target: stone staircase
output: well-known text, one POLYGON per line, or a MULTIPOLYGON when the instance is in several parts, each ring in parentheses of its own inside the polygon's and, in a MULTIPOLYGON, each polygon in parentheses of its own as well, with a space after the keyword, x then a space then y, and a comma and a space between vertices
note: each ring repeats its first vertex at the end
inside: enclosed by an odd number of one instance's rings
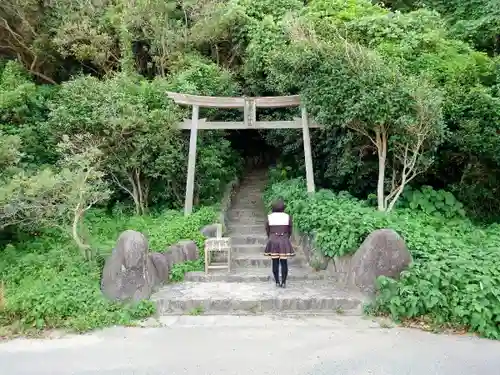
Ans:
POLYGON ((159 315, 192 313, 219 314, 252 314, 268 312, 309 313, 340 313, 359 314, 364 300, 362 296, 338 288, 326 272, 315 272, 308 265, 304 255, 298 248, 296 256, 289 260, 289 272, 286 289, 276 288, 271 269, 271 259, 262 255, 266 241, 265 226, 266 213, 262 199, 262 192, 266 184, 266 171, 255 171, 247 176, 242 182, 228 214, 228 235, 232 240, 232 261, 230 274, 225 270, 211 272, 207 275, 203 272, 191 272, 186 274, 184 282, 165 286, 151 298, 156 304, 159 315))

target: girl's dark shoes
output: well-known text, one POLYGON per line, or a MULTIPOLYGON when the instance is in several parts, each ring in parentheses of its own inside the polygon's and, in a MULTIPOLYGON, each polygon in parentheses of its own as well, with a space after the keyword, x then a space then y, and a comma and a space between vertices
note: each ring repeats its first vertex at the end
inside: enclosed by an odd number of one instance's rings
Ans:
POLYGON ((278 282, 276 282, 276 287, 281 287, 281 284, 278 282))
POLYGON ((286 283, 284 282, 283 281, 280 285, 281 288, 286 288, 286 283))

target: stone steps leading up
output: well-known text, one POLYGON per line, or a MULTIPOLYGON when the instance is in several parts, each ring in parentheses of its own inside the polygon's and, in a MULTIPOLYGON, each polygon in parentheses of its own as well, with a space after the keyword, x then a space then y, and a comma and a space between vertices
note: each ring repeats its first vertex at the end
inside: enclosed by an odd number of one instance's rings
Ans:
MULTIPOLYGON (((228 274, 226 270, 212 270, 208 275, 201 271, 191 272, 186 273, 184 280, 194 282, 251 282, 275 282, 270 268, 235 268, 228 274)), ((298 281, 315 280, 335 280, 327 272, 323 271, 316 272, 306 268, 290 267, 287 280, 291 283, 298 281)))
MULTIPOLYGON (((228 221, 227 235, 232 238, 231 273, 221 269, 210 271, 208 275, 203 272, 190 272, 185 275, 185 282, 167 285, 153 295, 152 300, 156 303, 158 315, 183 314, 205 314, 209 315, 232 314, 238 315, 272 313, 287 314, 329 314, 342 313, 358 315, 362 313, 362 305, 365 300, 361 295, 351 293, 336 286, 336 280, 325 271, 315 272, 308 266, 304 253, 297 248, 297 255, 289 259, 289 269, 287 288, 276 288, 271 268, 272 259, 263 255, 266 241, 265 229, 266 213, 261 197, 266 182, 267 174, 260 171, 243 180, 227 215, 228 221)), ((224 254, 215 253, 213 260, 223 261, 224 254)))
POLYGON ((287 282, 287 288, 277 288, 274 283, 266 282, 243 283, 213 282, 186 282, 169 285, 153 295, 152 300, 156 305, 158 314, 162 315, 177 314, 246 314, 256 314, 268 312, 299 312, 312 313, 316 311, 322 313, 338 313, 360 315, 362 311, 363 297, 340 289, 336 289, 333 282, 322 281, 287 282))

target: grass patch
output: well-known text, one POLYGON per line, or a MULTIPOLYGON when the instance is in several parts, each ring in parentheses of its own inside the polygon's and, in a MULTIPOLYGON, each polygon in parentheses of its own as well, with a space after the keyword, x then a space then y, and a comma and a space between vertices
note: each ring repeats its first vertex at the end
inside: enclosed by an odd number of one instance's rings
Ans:
MULTIPOLYGON (((203 208, 186 218, 178 211, 169 211, 142 217, 132 217, 125 215, 106 216, 103 211, 97 210, 91 211, 85 221, 88 232, 88 239, 97 255, 93 262, 84 262, 80 253, 70 241, 59 233, 48 231, 37 237, 9 245, 0 252, 0 277, 3 287, 0 291, 0 324, 2 331, 10 334, 36 332, 44 329, 61 328, 79 332, 112 325, 130 325, 133 321, 151 316, 155 311, 153 304, 148 300, 135 305, 109 302, 103 297, 100 290, 100 280, 103 261, 111 251, 120 233, 127 229, 138 230, 147 236, 151 251, 164 251, 169 246, 182 239, 193 239, 202 251, 203 236, 198 232, 202 226, 213 222, 217 212, 212 208, 203 208)), ((201 260, 175 266, 171 271, 171 279, 180 280, 185 272, 202 269, 204 260, 201 260)))

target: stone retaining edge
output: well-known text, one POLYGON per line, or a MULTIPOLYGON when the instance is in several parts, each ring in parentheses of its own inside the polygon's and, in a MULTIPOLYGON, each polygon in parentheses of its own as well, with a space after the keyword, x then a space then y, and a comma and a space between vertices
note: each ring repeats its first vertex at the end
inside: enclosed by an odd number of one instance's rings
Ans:
POLYGON ((218 215, 217 222, 218 223, 222 224, 222 234, 226 233, 227 229, 228 218, 227 216, 237 190, 239 188, 240 182, 239 178, 237 177, 229 182, 226 186, 225 191, 222 198, 220 203, 221 207, 218 215))
POLYGON ((325 271, 336 280, 339 286, 349 287, 349 284, 351 272, 351 262, 353 255, 336 256, 332 258, 323 255, 323 252, 315 247, 314 240, 314 235, 303 233, 297 228, 294 226, 292 237, 292 242, 304 252, 308 264, 311 268, 311 259, 314 253, 320 256, 324 261, 328 262, 325 271))

